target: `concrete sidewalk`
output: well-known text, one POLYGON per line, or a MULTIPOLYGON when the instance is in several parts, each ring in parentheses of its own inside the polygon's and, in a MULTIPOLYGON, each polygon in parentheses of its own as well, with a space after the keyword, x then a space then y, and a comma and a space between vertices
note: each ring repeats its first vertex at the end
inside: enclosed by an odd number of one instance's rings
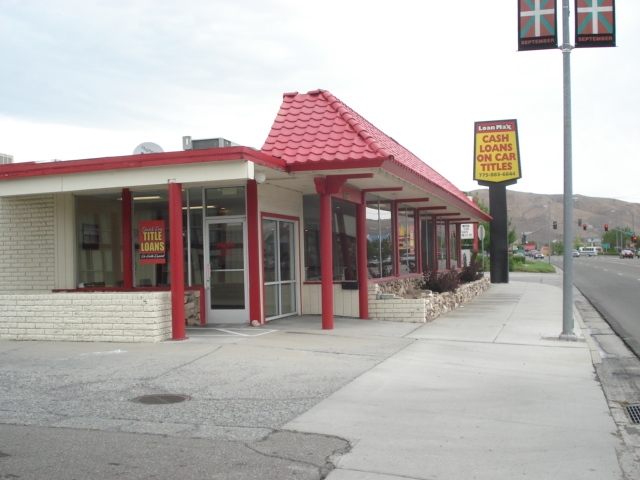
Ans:
POLYGON ((337 462, 337 467, 328 478, 335 480, 367 479, 376 480, 405 478, 420 479, 502 479, 523 477, 537 479, 623 479, 617 458, 617 449, 622 446, 601 388, 595 379, 589 343, 548 340, 550 334, 559 335, 562 329, 562 292, 559 288, 533 283, 512 282, 508 284, 496 284, 470 304, 416 330, 408 336, 416 341, 285 426, 292 430, 329 434, 350 439, 354 444, 352 450, 337 462))
POLYGON ((319 316, 288 317, 261 327, 188 329, 189 340, 152 345, 27 342, 0 342, 0 477, 69 478, 91 471, 91 478, 299 478, 340 480, 441 479, 625 479, 617 456, 625 449, 593 368, 599 352, 577 321, 575 330, 585 341, 567 342, 554 339, 562 330, 562 291, 555 285, 513 281, 508 284, 495 284, 472 302, 428 324, 409 324, 336 318, 334 331, 323 331, 319 316), (172 393, 189 396, 189 401, 170 405, 141 405, 130 400, 141 395, 172 393), (77 453, 58 466, 50 464, 60 446, 77 453))

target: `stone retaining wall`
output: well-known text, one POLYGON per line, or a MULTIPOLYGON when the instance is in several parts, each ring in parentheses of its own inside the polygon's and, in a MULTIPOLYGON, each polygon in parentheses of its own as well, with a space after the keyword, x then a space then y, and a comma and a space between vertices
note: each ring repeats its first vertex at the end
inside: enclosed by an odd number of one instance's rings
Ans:
MULTIPOLYGON (((418 323, 426 323, 468 302, 490 287, 490 282, 487 278, 461 285, 456 291, 439 294, 426 290, 421 291, 421 298, 402 298, 405 293, 411 290, 417 290, 414 286, 420 284, 411 278, 382 283, 370 283, 368 292, 369 300, 369 317, 372 319, 390 321, 418 323), (402 294, 396 293, 404 290, 402 294)), ((422 278, 415 277, 418 281, 422 278)))

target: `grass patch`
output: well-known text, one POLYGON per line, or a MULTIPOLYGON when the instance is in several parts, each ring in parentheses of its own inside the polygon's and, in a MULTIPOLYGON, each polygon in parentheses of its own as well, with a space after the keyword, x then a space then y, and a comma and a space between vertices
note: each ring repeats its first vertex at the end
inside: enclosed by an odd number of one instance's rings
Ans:
POLYGON ((524 263, 515 263, 513 271, 517 271, 537 273, 557 273, 554 267, 546 262, 540 261, 527 261, 524 263))

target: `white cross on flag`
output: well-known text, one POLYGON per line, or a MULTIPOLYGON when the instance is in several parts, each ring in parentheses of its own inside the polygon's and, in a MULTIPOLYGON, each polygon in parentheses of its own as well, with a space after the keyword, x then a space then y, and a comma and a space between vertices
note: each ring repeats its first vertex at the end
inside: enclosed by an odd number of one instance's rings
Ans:
POLYGON ((518 13, 519 17, 518 40, 518 51, 557 48, 558 46, 556 22, 557 13, 556 0, 518 0, 518 13))

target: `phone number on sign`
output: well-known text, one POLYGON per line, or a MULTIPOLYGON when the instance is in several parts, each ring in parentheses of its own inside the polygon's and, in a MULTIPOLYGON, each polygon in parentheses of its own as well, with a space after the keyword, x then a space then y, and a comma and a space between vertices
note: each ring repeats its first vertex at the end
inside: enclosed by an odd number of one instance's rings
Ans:
POLYGON ((490 173, 482 173, 478 174, 479 178, 498 177, 505 177, 516 176, 516 172, 494 172, 490 173))

